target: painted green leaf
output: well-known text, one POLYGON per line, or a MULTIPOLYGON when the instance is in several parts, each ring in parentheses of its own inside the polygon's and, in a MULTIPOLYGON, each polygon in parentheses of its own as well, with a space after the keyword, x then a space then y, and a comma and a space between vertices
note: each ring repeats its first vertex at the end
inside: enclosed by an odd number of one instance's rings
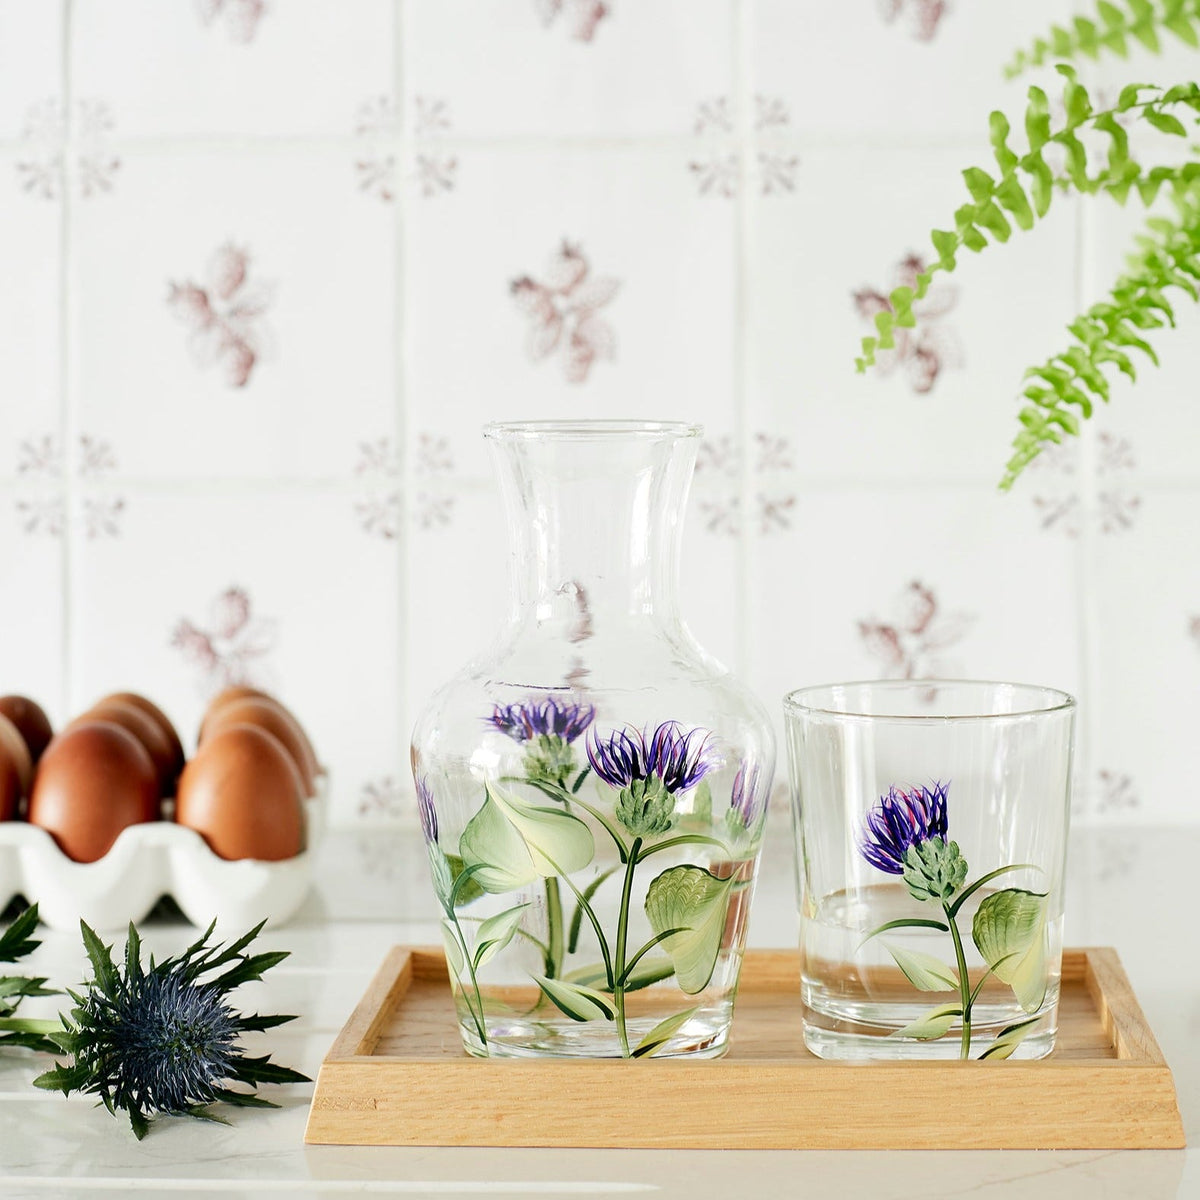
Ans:
POLYGON ((443 919, 441 923, 441 930, 451 982, 455 985, 466 964, 466 960, 455 927, 447 920, 443 919))
POLYGON ((472 878, 487 892, 502 893, 514 891, 539 878, 571 873, 589 865, 594 854, 594 840, 590 829, 582 821, 560 809, 531 805, 488 784, 484 804, 467 825, 460 839, 460 851, 465 865, 479 868, 472 878))
POLYGON ((664 1046, 669 1040, 698 1010, 697 1006, 666 1018, 651 1029, 632 1051, 633 1058, 651 1056, 664 1046))
POLYGON ((530 906, 526 903, 522 903, 493 916, 482 922, 477 930, 474 964, 477 969, 481 967, 512 941, 521 923, 525 910, 530 906))
POLYGON ((972 924, 972 937, 982 957, 998 978, 1013 988, 1014 993, 1026 1012, 1036 1012, 1044 999, 1047 983, 1045 956, 1045 895, 1013 888, 994 893, 981 902, 972 924))
POLYGON ((934 1007, 915 1021, 891 1034, 892 1037, 911 1037, 920 1040, 934 1040, 945 1035, 957 1019, 961 1016, 962 1010, 960 1002, 934 1007))
POLYGON ((1011 1025, 1002 1030, 991 1044, 981 1055, 980 1059, 1007 1059, 1032 1029, 1042 1018, 1037 1016, 1011 1025))
POLYGON ((443 908, 449 912, 451 902, 451 894, 454 880, 451 868, 446 856, 436 843, 430 842, 427 846, 427 851, 434 890, 443 908))
MULTIPOLYGON (((463 907, 480 898, 486 894, 471 876, 461 884, 457 889, 456 907, 463 907)), ((450 870, 453 882, 457 884, 461 875, 465 869, 465 864, 459 856, 448 854, 444 856, 450 870)))
POLYGON ((584 985, 561 980, 554 980, 541 976, 532 976, 544 993, 562 1012, 573 1020, 582 1022, 600 1019, 614 1020, 616 1015, 615 1007, 608 997, 584 985))
POLYGON ((884 945, 908 980, 919 990, 934 992, 955 990, 960 986, 956 971, 936 958, 922 952, 905 949, 884 941, 884 945))
POLYGON ((674 964, 678 985, 686 994, 697 994, 706 987, 712 975, 721 947, 729 899, 735 880, 719 878, 705 869, 691 865, 681 865, 664 871, 648 887, 644 909, 656 935, 674 929, 679 931, 665 938, 661 944, 674 964))
MULTIPOLYGON (((674 974, 675 968, 671 960, 660 956, 647 956, 638 962, 628 976, 624 990, 628 993, 645 988, 669 978, 674 974)), ((588 986, 594 986, 605 992, 609 992, 606 969, 602 963, 595 963, 570 971, 565 978, 570 981, 588 986)))

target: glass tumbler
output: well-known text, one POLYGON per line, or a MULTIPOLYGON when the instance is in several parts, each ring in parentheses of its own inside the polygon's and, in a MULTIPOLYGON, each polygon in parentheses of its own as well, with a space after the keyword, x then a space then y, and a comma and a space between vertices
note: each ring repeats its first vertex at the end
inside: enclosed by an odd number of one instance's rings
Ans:
POLYGON ((823 1059, 1039 1058, 1054 1048, 1061 973, 1064 867, 1068 827, 1075 701, 1067 694, 1044 687, 994 682, 892 681, 836 684, 796 690, 784 699, 795 827, 805 1041, 823 1059))

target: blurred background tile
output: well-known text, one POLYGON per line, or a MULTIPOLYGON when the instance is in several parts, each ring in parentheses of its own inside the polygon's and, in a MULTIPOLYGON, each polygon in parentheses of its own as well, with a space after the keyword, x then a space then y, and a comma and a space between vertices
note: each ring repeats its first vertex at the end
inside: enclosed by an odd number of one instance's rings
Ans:
POLYGON ((364 787, 378 778, 396 777, 405 760, 399 674, 397 557, 389 543, 354 535, 350 496, 334 491, 229 488, 221 493, 173 494, 150 490, 124 493, 118 533, 89 537, 83 520, 74 523, 77 578, 72 619, 72 711, 79 711, 110 690, 140 690, 160 704, 176 724, 190 753, 206 701, 228 683, 243 682, 275 692, 302 720, 332 778, 332 820, 353 819, 364 787))
POLYGON ((1081 602, 1074 579, 1074 549, 1058 539, 1032 537, 1027 513, 1011 500, 982 488, 926 486, 915 480, 909 488, 805 488, 798 493, 789 529, 764 536, 756 558, 749 626, 752 635, 751 678, 781 721, 780 699, 789 690, 811 684, 873 678, 953 678, 1002 679, 1048 685, 1072 691, 1080 678, 1078 623, 1081 602))
MULTIPOLYGON (((1145 366, 1083 434, 1041 455, 1009 496, 994 492, 1014 432, 1023 370, 1065 346, 1063 326, 1108 288, 1144 215, 1138 204, 1056 202, 1049 220, 961 265, 930 294, 919 331, 867 376, 852 361, 889 289, 907 279, 964 198, 962 168, 988 162, 987 110, 999 104, 1017 119, 1029 83, 1059 83, 1044 66, 1006 83, 1004 63, 1080 5, 1067 0, 991 5, 902 0, 799 4, 778 0, 406 0, 290 1, 0 0, 0 622, 29 636, 5 643, 9 675, 63 713, 115 685, 160 694, 188 733, 221 670, 262 672, 309 721, 334 770, 336 819, 378 823, 412 816, 406 747, 412 714, 493 633, 506 608, 508 540, 479 426, 498 418, 646 416, 697 420, 707 426, 686 524, 683 611, 701 644, 742 674, 774 710, 783 689, 834 677, 934 672, 1021 677, 1081 690, 1079 817, 1098 821, 1195 819, 1171 789, 1193 704, 1200 599, 1193 573, 1200 316, 1181 296, 1177 331, 1151 335, 1163 367, 1145 366)), ((1126 80, 1193 77, 1200 57, 1170 34, 1162 52, 1078 63, 1098 103, 1110 103, 1126 80)), ((1180 146, 1136 135, 1138 150, 1177 162, 1180 146)))
POLYGON ((0 351, 4 370, 0 383, 0 479, 17 477, 24 483, 42 483, 62 471, 60 415, 62 357, 60 292, 61 272, 61 213, 54 199, 62 183, 55 149, 44 159, 22 149, 14 152, 0 151, 0 351), (51 194, 24 185, 36 172, 51 194))
POLYGON ((63 569, 63 493, 53 484, 36 488, 0 484, 0 601, 4 633, 0 647, 0 694, 19 693, 38 700, 56 727, 66 716, 64 610, 67 597, 63 569))
POLYGON ((202 0, 168 5, 151 0, 75 0, 72 24, 73 92, 80 97, 101 97, 112 109, 122 137, 214 135, 338 135, 350 132, 355 110, 364 98, 390 90, 394 76, 394 6, 391 0, 351 0, 333 5, 317 0, 291 0, 279 5, 257 0, 202 0))
POLYGON ((280 148, 269 152, 171 151, 126 156, 113 193, 77 204, 74 215, 76 305, 74 311, 80 427, 112 444, 119 472, 141 478, 320 477, 345 474, 356 441, 392 426, 394 415, 394 221, 387 209, 360 204, 341 154, 280 148))
POLYGON ((934 257, 929 230, 953 226, 953 212, 969 198, 960 177, 962 151, 940 148, 917 154, 898 148, 814 148, 803 153, 793 197, 755 197, 747 287, 749 398, 755 424, 791 439, 797 473, 805 480, 855 480, 863 483, 970 482, 999 479, 1016 422, 1023 370, 1059 346, 1059 329, 1076 314, 1077 233, 1075 208, 1062 201, 1037 228, 976 256, 963 250, 955 273, 937 275, 925 300, 917 303, 921 323, 912 333, 900 330, 895 350, 882 352, 877 368, 862 376, 854 371, 862 337, 875 332, 874 318, 893 288, 910 282, 934 257))
MULTIPOLYGON (((614 4, 599 0, 411 0, 404 10, 405 79, 412 95, 449 99, 455 134, 506 139, 516 136, 640 136, 689 132, 697 100, 730 91, 732 7, 726 0, 642 0, 634 4, 614 4)), ((420 134, 420 110, 414 105, 410 124, 420 134)))
POLYGON ((1066 19, 1072 11, 1072 0, 1016 0, 1003 4, 951 4, 941 0, 851 0, 830 4, 797 3, 792 0, 751 0, 755 87, 761 92, 780 94, 793 109, 795 127, 802 135, 852 137, 878 144, 879 139, 911 141, 953 135, 970 137, 987 157, 987 112, 996 107, 1013 112, 1021 106, 1028 82, 1055 78, 1050 70, 1029 73, 1032 78, 1016 82, 1005 81, 1003 70, 1017 48, 1030 41, 1053 21, 1066 19))
POLYGON ((434 202, 417 202, 409 209, 405 248, 407 391, 410 417, 418 427, 448 438, 459 471, 473 478, 489 474, 478 430, 487 420, 548 417, 636 417, 725 422, 734 393, 734 215, 731 206, 696 197, 684 154, 637 148, 591 150, 580 147, 520 150, 477 147, 462 157, 459 188, 434 202))
POLYGON ((41 0, 0 0, 0 141, 41 138, 51 131, 61 102, 63 66, 62 33, 62 5, 41 0))

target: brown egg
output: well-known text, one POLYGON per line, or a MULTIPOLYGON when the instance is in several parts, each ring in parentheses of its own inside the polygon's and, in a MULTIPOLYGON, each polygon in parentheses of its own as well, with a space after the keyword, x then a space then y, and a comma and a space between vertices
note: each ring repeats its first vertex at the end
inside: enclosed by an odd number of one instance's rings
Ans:
POLYGON ((302 740, 305 760, 310 763, 313 773, 319 772, 319 763, 312 744, 299 720, 291 710, 274 696, 262 690, 242 685, 226 687, 212 699, 209 704, 198 734, 198 743, 204 740, 205 734, 209 721, 229 705, 248 699, 261 700, 276 707, 294 722, 302 740))
POLYGON ((0 747, 17 770, 21 796, 28 796, 34 775, 33 762, 28 748, 17 726, 8 717, 0 716, 0 747))
POLYGON ((157 776, 148 752, 131 733, 117 725, 99 721, 79 723, 53 739, 39 765, 29 803, 29 822, 49 831, 65 854, 76 862, 92 862, 104 857, 125 827, 157 818, 159 798, 157 776))
POLYGON ((26 697, 14 694, 0 697, 0 715, 6 717, 16 726, 28 749, 32 761, 35 765, 53 736, 52 726, 44 710, 34 701, 26 697))
POLYGON ((175 821, 200 833, 214 853, 224 859, 250 859, 276 861, 297 856, 305 846, 302 778, 291 756, 271 733, 251 725, 234 725, 210 735, 185 768, 179 780, 175 821))
POLYGON ((236 725, 251 725, 262 729, 274 736, 292 757, 298 769, 306 796, 312 795, 317 765, 309 743, 295 718, 276 701, 251 697, 230 701, 207 720, 202 733, 202 747, 221 731, 236 725))
POLYGON ((170 743, 174 760, 173 770, 176 775, 182 769, 185 759, 183 747, 179 736, 170 720, 162 710, 150 700, 140 694, 129 692, 118 692, 103 697, 97 704, 102 704, 113 701, 129 704, 142 711, 156 722, 170 743))
POLYGON ((125 702, 110 699, 101 702, 69 724, 67 730, 82 723, 100 721, 115 724, 127 730, 143 745, 153 762, 158 780, 160 795, 172 795, 177 775, 174 748, 159 724, 143 710, 125 702))
POLYGON ((0 822, 19 819, 22 794, 19 769, 5 748, 0 747, 0 822))

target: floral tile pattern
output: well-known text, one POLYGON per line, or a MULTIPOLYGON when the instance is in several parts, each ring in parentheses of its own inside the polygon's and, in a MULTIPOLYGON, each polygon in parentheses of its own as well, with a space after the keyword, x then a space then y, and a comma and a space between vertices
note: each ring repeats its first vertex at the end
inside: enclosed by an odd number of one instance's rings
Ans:
MULTIPOLYGON (((897 369, 902 369, 913 392, 922 395, 930 393, 944 369, 960 369, 964 364, 960 341, 952 325, 944 321, 957 302, 957 287, 939 274, 923 299, 914 303, 913 312, 917 319, 916 331, 901 328, 896 333, 894 350, 881 351, 877 370, 883 378, 897 369)), ((882 291, 867 287, 856 290, 853 297, 855 307, 868 331, 874 328, 874 317, 881 311, 893 311, 888 295, 897 287, 913 287, 917 276, 927 269, 927 262, 920 255, 909 253, 895 266, 888 287, 882 291)))
POLYGON ((870 618, 858 621, 859 638, 879 665, 881 677, 898 679, 953 678, 962 670, 959 662, 945 652, 961 641, 977 619, 973 614, 962 612, 944 612, 932 588, 915 579, 905 587, 893 603, 887 619, 870 618))
POLYGON ((561 23, 571 38, 584 43, 592 42, 601 21, 611 14, 611 0, 533 0, 535 8, 543 24, 548 27, 561 23))
POLYGON ((594 273, 580 246, 564 239, 557 250, 552 253, 540 279, 525 274, 512 280, 509 289, 518 308, 528 319, 526 350, 529 358, 536 363, 553 356, 560 359, 565 378, 572 383, 584 383, 597 360, 612 361, 616 356, 616 335, 608 319, 600 313, 616 296, 622 285, 617 278, 594 273))
POLYGON ((276 644, 278 622, 272 618, 264 618, 254 613, 251 597, 243 587, 233 585, 220 592, 210 603, 206 620, 202 624, 185 617, 180 619, 171 632, 170 643, 194 670, 198 690, 204 695, 211 695, 228 686, 243 684, 269 688, 273 676, 270 659, 276 644))
MULTIPOLYGON (((225 680, 278 686, 308 716, 338 780, 335 820, 411 820, 417 809, 405 768, 407 718, 449 671, 444 649, 499 619, 508 545, 479 429, 488 419, 663 418, 704 424, 682 561, 689 621, 704 646, 741 671, 770 706, 786 688, 831 678, 1013 675, 1074 690, 1082 681, 1079 819, 1113 823, 1197 818, 1176 784, 1200 709, 1200 469, 1197 465, 1200 306, 1178 305, 1178 328, 1132 390, 1118 379, 1100 424, 1039 458, 1012 497, 994 493, 1027 365, 1052 351, 1092 283, 1113 276, 1141 206, 1056 207, 1049 220, 939 280, 878 373, 854 374, 857 343, 929 256, 928 229, 952 222, 967 164, 987 159, 988 111, 1015 108, 1039 74, 1009 85, 999 71, 1008 51, 1076 11, 1070 0, 876 0, 820 5, 781 0, 261 0, 14 0, 0 10, 0 321, 7 336, 0 388, 0 626, 35 631, 6 658, 14 680, 57 703, 132 684, 159 695, 188 722, 225 680), (326 646, 335 638, 353 704, 329 696, 326 646)), ((1180 43, 1160 60, 1135 50, 1129 71, 1191 70, 1197 55, 1180 43)), ((1102 101, 1120 95, 1117 62, 1088 67, 1102 101)))
POLYGON ((940 23, 952 9, 951 0, 877 0, 879 11, 885 22, 899 24, 907 28, 912 37, 919 41, 930 42, 936 37, 940 23))
POLYGON ((227 242, 215 251, 200 284, 191 279, 169 283, 167 303, 174 315, 189 328, 189 349, 198 367, 219 366, 229 387, 241 388, 248 384, 271 336, 264 317, 271 303, 271 285, 249 279, 251 259, 247 249, 227 242))
MULTIPOLYGON (((1056 530, 1073 539, 1079 536, 1086 513, 1085 495, 1078 480, 1079 448, 1070 442, 1049 448, 1031 464, 1029 488, 1034 489, 1031 501, 1042 530, 1056 530)), ((1092 516, 1094 526, 1103 534, 1121 534, 1134 528, 1143 499, 1135 490, 1137 464, 1130 439, 1102 430, 1095 437, 1095 462, 1096 486, 1092 516)))

